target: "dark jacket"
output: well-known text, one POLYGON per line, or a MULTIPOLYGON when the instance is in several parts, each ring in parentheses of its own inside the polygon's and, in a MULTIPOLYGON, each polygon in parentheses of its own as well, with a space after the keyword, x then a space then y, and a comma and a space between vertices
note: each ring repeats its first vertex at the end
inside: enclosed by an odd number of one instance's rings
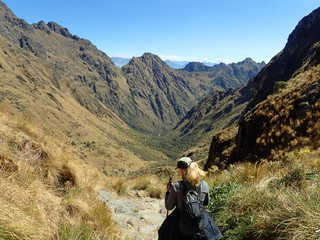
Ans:
MULTIPOLYGON (((218 239, 222 237, 221 233, 211 217, 207 212, 203 211, 202 224, 202 231, 191 236, 184 235, 180 230, 179 224, 179 220, 184 209, 183 203, 184 193, 183 195, 184 182, 188 189, 188 190, 195 189, 191 187, 189 183, 185 181, 174 182, 169 193, 166 194, 165 206, 168 210, 172 210, 175 206, 176 208, 167 218, 163 223, 158 231, 159 235, 159 240, 189 240, 203 239, 214 240, 218 239)), ((209 189, 208 185, 205 181, 201 181, 201 188, 200 199, 203 205, 208 205, 209 201, 209 189)))

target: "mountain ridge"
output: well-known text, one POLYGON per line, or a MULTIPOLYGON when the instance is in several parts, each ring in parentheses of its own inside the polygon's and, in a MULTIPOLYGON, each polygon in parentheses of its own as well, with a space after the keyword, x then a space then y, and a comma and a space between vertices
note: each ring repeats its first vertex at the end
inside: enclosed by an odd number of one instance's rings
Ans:
POLYGON ((241 62, 227 65, 223 64, 210 68, 210 71, 202 72, 189 72, 182 69, 176 70, 172 69, 159 57, 151 53, 146 53, 142 56, 132 58, 128 64, 122 67, 131 90, 133 94, 133 98, 136 103, 135 107, 136 111, 136 115, 143 117, 142 111, 147 105, 150 118, 146 119, 143 124, 145 127, 148 126, 152 129, 154 125, 163 126, 163 132, 171 130, 175 125, 195 104, 203 98, 217 91, 229 88, 235 88, 239 87, 246 82, 264 66, 264 63, 255 63, 252 59, 248 59, 241 62), (147 103, 151 100, 145 96, 149 96, 153 99, 148 107, 147 103), (139 87, 136 86, 138 83, 139 87))
MULTIPOLYGON (((129 125, 137 130, 154 134, 168 132, 197 101, 215 90, 206 79, 205 88, 209 89, 204 92, 194 80, 195 76, 187 75, 169 68, 158 56, 152 55, 153 61, 150 56, 148 61, 141 55, 142 62, 137 64, 136 68, 150 68, 146 71, 137 70, 136 73, 142 78, 133 80, 131 75, 127 70, 134 67, 135 61, 131 61, 121 69, 117 67, 107 55, 101 51, 88 40, 79 37, 70 33, 68 29, 53 22, 46 24, 42 21, 31 25, 27 24, 24 20, 17 17, 2 2, 1 15, 1 34, 11 42, 32 53, 43 60, 52 71, 53 75, 52 81, 57 87, 70 89, 74 97, 82 106, 99 115, 102 110, 100 102, 116 114, 129 125), (152 92, 148 90, 147 95, 137 94, 137 89, 133 83, 138 82, 146 86, 153 81, 163 82, 160 76, 170 79, 174 84, 162 89, 158 86, 152 84, 152 92), (173 86, 180 90, 179 94, 175 94, 168 87, 173 86), (155 63, 147 65, 147 61, 155 63), (63 81, 66 85, 62 86, 63 81)), ((219 76, 219 89, 223 89, 224 76, 219 76)), ((238 81, 235 78, 229 81, 238 81)), ((236 82, 232 87, 238 86, 236 82)))
MULTIPOLYGON (((253 105, 257 106, 257 104, 263 101, 268 96, 265 94, 271 94, 274 89, 274 83, 277 81, 281 81, 288 82, 288 80, 298 78, 299 74, 307 71, 320 63, 320 52, 319 48, 320 36, 320 7, 301 20, 293 31, 289 36, 288 41, 283 51, 274 58, 272 60, 265 69, 258 74, 253 80, 253 85, 254 97, 252 101, 249 105, 241 119, 239 125, 239 132, 237 138, 237 145, 239 149, 241 149, 242 154, 247 155, 250 150, 248 149, 254 146, 254 144, 247 143, 249 139, 257 139, 260 131, 253 133, 247 129, 247 122, 254 121, 254 116, 250 121, 250 109, 253 105), (269 74, 267 78, 263 77, 264 73, 272 68, 271 72, 274 68, 278 69, 278 77, 276 78, 269 74)), ((294 113, 290 113, 291 117, 294 113)))
POLYGON ((119 118, 115 108, 108 108, 103 102, 103 98, 99 99, 99 94, 107 94, 108 100, 114 104, 126 104, 121 96, 130 90, 123 87, 126 83, 119 68, 117 68, 105 54, 99 51, 87 40, 69 38, 53 31, 49 28, 40 29, 25 25, 23 21, 14 16, 12 12, 1 4, 0 13, 0 81, 1 89, 0 93, 1 105, 7 106, 8 114, 16 115, 34 122, 50 135, 54 136, 62 142, 72 146, 82 160, 86 163, 98 168, 107 175, 129 175, 139 171, 152 164, 167 160, 163 154, 144 145, 142 136, 133 130, 119 118), (119 87, 125 88, 122 93, 112 92, 119 87), (20 23, 12 26, 11 21, 20 23), (115 81, 116 75, 121 77, 115 81), (104 82, 96 80, 103 78, 104 82), (123 161, 128 162, 123 166, 123 161))
MULTIPOLYGON (((74 35, 67 29, 54 22, 44 23, 43 21, 30 25, 18 17, 0 1, 0 31, 2 46, 2 53, 0 61, 3 67, 1 82, 2 87, 1 98, 8 100, 12 113, 31 116, 46 129, 52 128, 51 133, 69 143, 75 143, 77 147, 82 148, 80 142, 96 142, 96 151, 81 151, 82 157, 86 162, 97 166, 110 175, 110 169, 122 169, 121 163, 124 158, 123 151, 132 159, 128 167, 135 165, 133 170, 127 169, 122 170, 127 174, 138 169, 144 164, 144 160, 151 160, 159 159, 161 163, 168 158, 158 151, 147 147, 145 152, 141 150, 145 137, 135 130, 154 135, 161 135, 171 130, 198 101, 216 91, 239 87, 243 81, 247 81, 248 74, 244 74, 246 78, 236 79, 235 68, 230 65, 223 65, 215 72, 190 72, 172 69, 156 55, 148 53, 134 59, 121 69, 114 64, 109 56, 101 51, 88 40, 74 35), (23 88, 23 84, 27 84, 27 88, 33 94, 27 94, 23 88), (8 56, 12 57, 8 65, 8 56), (85 135, 86 130, 91 133, 85 135), (6 83, 9 78, 11 83, 6 83)), ((258 72, 262 65, 251 61, 252 65, 248 64, 234 64, 241 73, 258 72)))

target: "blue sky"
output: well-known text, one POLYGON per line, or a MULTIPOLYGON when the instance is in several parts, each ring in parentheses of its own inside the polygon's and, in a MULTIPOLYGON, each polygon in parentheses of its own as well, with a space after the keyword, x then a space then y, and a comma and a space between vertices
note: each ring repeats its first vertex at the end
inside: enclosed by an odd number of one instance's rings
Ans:
POLYGON ((284 48, 289 35, 301 19, 320 6, 319 0, 270 0, 266 1, 260 0, 93 0, 87 1, 79 0, 2 0, 19 18, 25 19, 29 24, 36 23, 42 20, 46 22, 53 21, 68 29, 72 34, 88 39, 101 50, 105 52, 109 57, 118 56, 127 57, 140 56, 147 51, 158 55, 163 59, 197 61, 224 62, 228 63, 241 61, 247 57, 251 57, 255 61, 268 61, 275 55, 284 48))

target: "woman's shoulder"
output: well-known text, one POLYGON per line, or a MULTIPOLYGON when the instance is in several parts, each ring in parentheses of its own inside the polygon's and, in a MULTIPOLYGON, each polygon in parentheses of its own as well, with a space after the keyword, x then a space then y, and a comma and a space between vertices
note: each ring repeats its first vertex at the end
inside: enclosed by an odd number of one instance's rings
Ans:
POLYGON ((207 182, 203 180, 201 180, 201 185, 202 191, 209 191, 209 187, 207 182))
POLYGON ((176 181, 178 182, 174 182, 173 185, 172 185, 175 190, 175 191, 179 191, 182 190, 184 184, 183 181, 176 181))
POLYGON ((182 186, 184 184, 182 180, 181 181, 177 181, 173 183, 173 185, 181 187, 179 186, 182 186))

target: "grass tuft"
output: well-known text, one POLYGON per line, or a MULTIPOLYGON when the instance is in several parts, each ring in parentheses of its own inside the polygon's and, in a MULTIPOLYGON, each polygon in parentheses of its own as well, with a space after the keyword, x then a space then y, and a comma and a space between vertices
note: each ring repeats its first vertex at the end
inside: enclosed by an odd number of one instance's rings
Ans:
POLYGON ((0 112, 0 144, 1 148, 0 157, 0 239, 86 239, 97 239, 112 238, 118 234, 117 229, 112 220, 109 208, 104 204, 96 200, 96 190, 104 186, 107 181, 105 176, 87 165, 66 147, 41 130, 30 120, 9 118, 6 114, 0 112))
POLYGON ((230 166, 229 170, 216 171, 207 175, 208 181, 213 178, 215 185, 211 189, 211 197, 212 201, 207 210, 214 218, 223 233, 225 239, 315 239, 319 239, 320 235, 320 205, 319 205, 320 193, 319 150, 314 151, 307 149, 300 149, 282 156, 284 161, 280 162, 275 162, 263 160, 256 164, 248 163, 241 163, 230 166))

